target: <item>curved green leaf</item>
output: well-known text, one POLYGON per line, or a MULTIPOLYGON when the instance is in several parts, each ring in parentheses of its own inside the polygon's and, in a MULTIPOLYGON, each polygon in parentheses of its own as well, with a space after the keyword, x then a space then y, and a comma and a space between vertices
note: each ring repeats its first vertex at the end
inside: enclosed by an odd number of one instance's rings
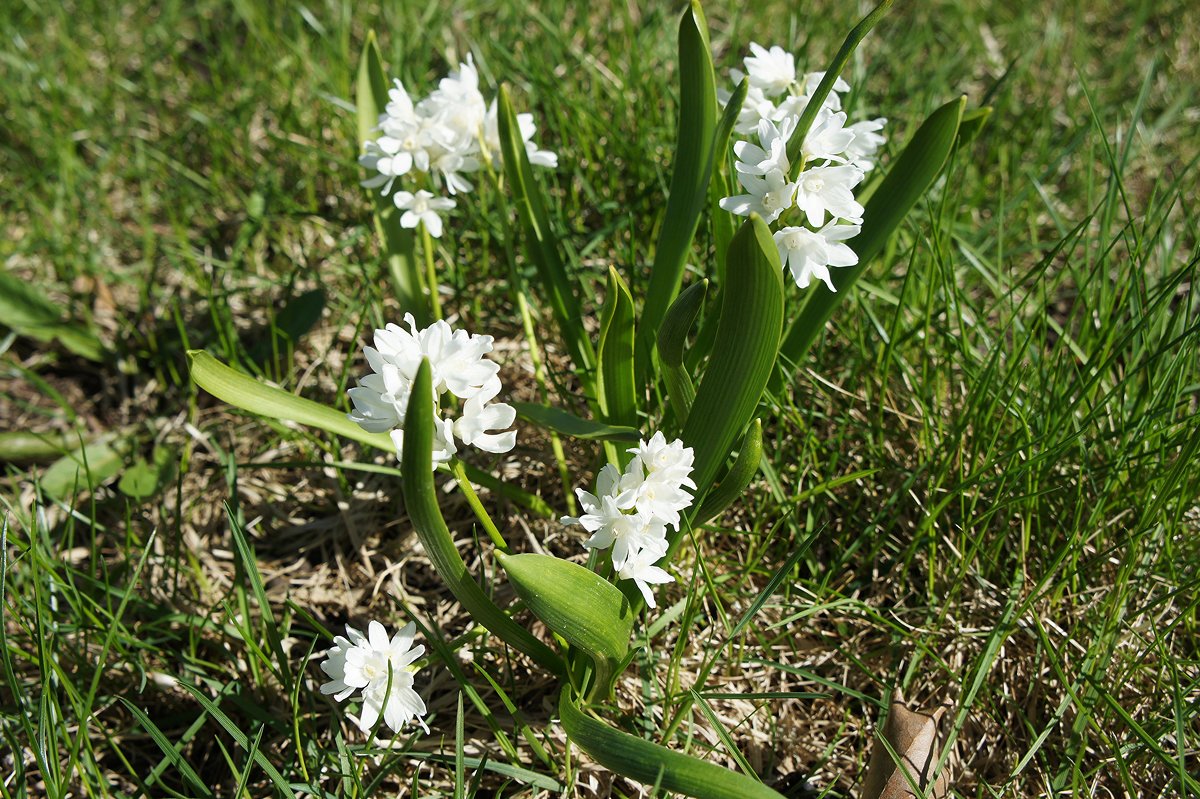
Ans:
MULTIPOLYGON (((679 288, 687 258, 702 213, 707 203, 708 185, 712 174, 714 138, 717 115, 715 80, 706 20, 698 0, 693 0, 683 14, 679 29, 680 112, 671 184, 664 219, 657 244, 648 288, 640 322, 644 356, 648 356, 662 319, 679 288)), ((649 367, 648 357, 643 362, 649 367)))
POLYGON ((706 278, 691 285, 679 295, 671 305, 663 320, 657 335, 657 347, 661 364, 680 367, 683 363, 686 341, 705 300, 709 283, 706 278))
POLYGON ((405 440, 401 457, 402 485, 406 509, 415 530, 436 570, 458 600, 475 620, 514 648, 526 654, 540 665, 557 674, 564 671, 563 662, 552 650, 505 614, 483 591, 470 575, 440 512, 434 480, 432 458, 434 408, 430 365, 424 358, 413 383, 405 420, 405 440))
MULTIPOLYGON (((696 497, 702 497, 708 492, 734 441, 750 420, 771 374, 778 350, 783 318, 782 268, 768 227, 758 215, 752 215, 741 227, 731 243, 728 261, 729 278, 722 292, 717 332, 709 362, 698 389, 695 402, 683 430, 682 438, 696 452, 692 477, 697 485, 696 497)), ((673 549, 680 535, 677 531, 671 543, 673 549)))
POLYGON ((749 776, 682 754, 613 728, 585 714, 572 699, 568 687, 564 687, 560 695, 559 712, 561 722, 571 741, 602 766, 639 782, 700 799, 785 799, 782 795, 749 776))
POLYGON ((674 410, 677 424, 681 426, 685 424, 695 399, 695 389, 689 373, 683 366, 686 340, 706 297, 708 280, 704 279, 690 286, 679 295, 668 310, 659 329, 657 340, 658 353, 668 397, 674 410))
POLYGON ((607 694, 629 647, 634 614, 625 596, 611 583, 581 565, 552 556, 537 554, 506 555, 497 552, 497 557, 518 595, 529 609, 552 630, 592 659, 596 668, 596 689, 607 694))
POLYGON ((628 288, 614 268, 609 267, 608 290, 603 311, 597 352, 600 365, 596 389, 601 412, 609 423, 632 427, 637 423, 637 398, 634 380, 634 312, 633 301, 628 288))
POLYGON ((584 327, 578 322, 582 317, 578 300, 563 262, 560 256, 542 195, 536 183, 508 92, 507 87, 501 85, 498 101, 498 126, 504 173, 513 195, 529 258, 533 261, 542 284, 549 293, 549 303, 564 341, 577 368, 586 374, 594 367, 595 355, 584 327))
POLYGON ((854 51, 865 36, 888 11, 895 0, 883 0, 851 30, 831 62, 817 88, 809 99, 806 106, 788 143, 787 154, 792 165, 791 179, 795 179, 803 167, 801 152, 804 140, 816 117, 823 106, 837 79, 841 74, 854 51))
POLYGON ((703 524, 717 516, 741 497, 756 473, 762 456, 762 429, 761 420, 756 419, 751 425, 742 441, 737 458, 727 474, 705 499, 700 509, 693 518, 693 525, 703 524))
POLYGON ((358 68, 356 83, 356 108, 358 139, 358 144, 377 137, 379 120, 388 102, 388 83, 375 33, 372 29, 367 34, 358 68))
MULTIPOLYGON (((345 413, 261 382, 227 366, 203 350, 189 350, 188 357, 192 379, 198 386, 231 405, 268 418, 299 423, 347 438, 387 452, 395 453, 395 446, 390 436, 384 433, 369 433, 350 420, 345 413)), ((473 482, 498 492, 520 505, 546 518, 556 518, 556 512, 540 498, 499 480, 490 474, 464 463, 465 474, 473 482)))
POLYGON ((395 447, 389 435, 382 433, 370 433, 348 418, 346 414, 329 407, 265 384, 227 366, 203 350, 190 350, 188 356, 192 379, 200 387, 229 404, 266 417, 308 425, 387 451, 394 451, 395 447))
POLYGON ((72 353, 96 362, 102 362, 106 356, 105 348, 89 324, 84 321, 69 319, 66 311, 48 297, 33 283, 19 278, 0 268, 0 325, 11 328, 16 332, 43 341, 57 340, 72 353))
POLYGON ((780 349, 782 372, 799 363, 839 303, 873 258, 881 252, 888 238, 937 177, 954 146, 966 99, 962 97, 943 105, 923 123, 866 204, 861 232, 848 242, 860 259, 856 266, 833 270, 832 276, 838 291, 832 292, 821 282, 809 288, 809 295, 800 314, 789 330, 780 349))
POLYGON ((725 106, 718 124, 714 138, 712 176, 709 186, 709 203, 712 209, 711 220, 714 248, 716 252, 716 266, 718 285, 722 285, 725 277, 726 259, 729 244, 735 232, 734 216, 719 207, 720 199, 735 193, 731 189, 731 183, 728 173, 729 141, 748 92, 748 78, 743 78, 733 92, 725 106))
POLYGON ((534 403, 513 401, 509 403, 516 411, 519 416, 544 429, 581 440, 592 440, 634 442, 640 441, 640 432, 637 428, 609 424, 581 418, 565 410, 550 406, 534 403))

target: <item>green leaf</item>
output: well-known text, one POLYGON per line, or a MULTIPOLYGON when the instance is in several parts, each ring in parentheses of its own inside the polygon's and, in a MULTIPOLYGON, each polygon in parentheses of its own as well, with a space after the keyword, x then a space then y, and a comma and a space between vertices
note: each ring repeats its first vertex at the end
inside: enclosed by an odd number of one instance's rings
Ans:
POLYGON ((603 312, 597 352, 600 365, 596 387, 601 412, 609 423, 629 427, 637 426, 637 394, 634 381, 634 312, 633 301, 628 288, 614 268, 609 267, 608 290, 603 312))
POLYGON ((708 495, 692 521, 693 525, 701 525, 716 517, 741 497, 758 470, 762 454, 762 428, 761 421, 756 419, 747 431, 739 448, 739 454, 733 465, 720 483, 708 495))
POLYGON ((592 659, 596 668, 595 690, 607 695, 628 651, 634 614, 623 593, 611 583, 581 565, 552 556, 537 554, 506 555, 496 554, 517 594, 529 609, 554 632, 592 659))
POLYGON ((251 357, 257 362, 262 363, 271 359, 274 354, 298 343, 301 337, 310 331, 320 319, 326 302, 325 292, 321 289, 314 289, 292 299, 276 316, 270 330, 250 350, 251 357))
POLYGON ((0 462, 21 462, 45 460, 66 454, 74 445, 66 435, 58 433, 47 433, 43 434, 20 430, 0 432, 0 462))
POLYGON ((986 125, 993 111, 992 107, 986 106, 963 112, 958 131, 956 146, 961 147, 967 146, 975 140, 986 125))
POLYGON ((734 216, 719 206, 720 200, 735 193, 728 172, 729 144, 733 129, 748 93, 748 78, 743 78, 734 91, 725 106, 718 124, 714 139, 712 175, 709 187, 709 199, 714 248, 716 252, 716 266, 718 285, 723 285, 725 277, 726 259, 729 244, 735 232, 734 216))
MULTIPOLYGON (((728 457, 733 442, 749 422, 759 402, 776 359, 782 327, 783 309, 782 267, 768 227, 758 215, 752 215, 741 227, 731 244, 728 259, 729 278, 722 292, 717 331, 708 365, 698 389, 695 402, 683 430, 682 439, 696 451, 692 477, 697 485, 696 497, 704 497, 728 457)), ((677 531, 672 542, 673 548, 680 538, 677 531)))
POLYGON ((535 265, 542 285, 549 294, 548 300, 560 332, 576 367, 583 372, 590 373, 595 363, 595 355, 583 325, 578 322, 583 316, 569 276, 560 255, 543 198, 536 182, 507 88, 501 85, 498 102, 498 127, 504 172, 516 206, 528 257, 535 265))
POLYGON ((568 686, 560 692, 559 715, 564 729, 572 742, 602 766, 638 782, 700 799, 784 799, 782 795, 753 778, 671 750, 665 747, 615 729, 585 714, 572 699, 568 686))
POLYGON ((535 403, 513 401, 509 403, 516 411, 519 416, 544 429, 581 440, 593 440, 635 442, 640 441, 640 431, 635 428, 608 424, 596 421, 583 419, 565 410, 535 403))
POLYGON ((175 746, 143 710, 125 698, 119 696, 118 698, 149 734, 151 738, 179 773, 200 796, 208 797, 213 795, 205 782, 196 772, 175 746))
POLYGON ((657 337, 657 348, 668 397, 674 410, 677 424, 681 426, 685 424, 695 399, 695 389, 689 374, 683 365, 686 340, 706 297, 708 280, 704 279, 690 286, 675 299, 664 318, 657 337))
MULTIPOLYGON (((415 253, 415 237, 413 231, 400 226, 399 215, 391 200, 374 189, 370 189, 374 205, 373 223, 382 246, 398 304, 402 313, 411 312, 420 327, 425 327, 431 320, 429 305, 425 298, 420 264, 415 253)), ((374 31, 369 31, 360 59, 356 82, 357 140, 354 146, 357 153, 363 142, 377 138, 380 132, 375 129, 388 101, 388 81, 374 31)))
POLYGON ((703 305, 709 283, 706 278, 691 285, 679 295, 671 305, 662 322, 657 335, 657 346, 660 362, 665 365, 674 366, 682 366, 684 359, 684 350, 688 336, 703 305))
POLYGON ((369 30, 360 58, 356 82, 356 105, 358 140, 357 144, 377 138, 379 132, 376 129, 388 102, 388 83, 374 30, 369 30))
MULTIPOLYGON (((197 385, 227 403, 267 418, 295 422, 317 428, 392 453, 396 451, 390 435, 383 433, 369 433, 350 420, 345 413, 265 384, 227 366, 203 350, 190 350, 188 355, 192 378, 197 385)), ((490 474, 468 464, 463 464, 467 477, 472 481, 502 494, 516 503, 546 518, 554 518, 558 515, 540 498, 497 479, 490 474)))
POLYGON ((125 470, 118 484, 118 489, 130 498, 142 500, 149 498, 158 493, 175 475, 177 453, 172 447, 160 446, 155 449, 151 462, 140 456, 131 467, 125 470))
POLYGON ((188 354, 192 379, 197 385, 216 397, 232 405, 269 418, 304 424, 387 451, 394 451, 395 447, 390 436, 384 433, 369 433, 352 421, 343 412, 265 384, 227 366, 205 351, 192 349, 188 354))
POLYGON ((787 155, 792 166, 790 179, 795 179, 803 167, 802 148, 807 133, 841 73, 860 42, 890 8, 895 0, 883 0, 867 16, 863 18, 847 36, 842 45, 827 68, 822 79, 808 101, 787 146, 787 155))
POLYGON ((679 289, 684 269, 701 215, 707 204, 709 183, 713 167, 714 132, 716 128, 717 106, 714 71, 705 16, 698 1, 694 0, 682 15, 679 30, 680 113, 672 177, 663 224, 660 232, 640 323, 645 367, 649 367, 649 353, 664 315, 679 289))
POLYGON ((847 242, 860 258, 856 266, 832 270, 832 278, 838 291, 831 293, 822 282, 810 287, 808 298, 780 347, 781 375, 799 363, 822 330, 836 307, 847 295, 850 288, 870 263, 883 249, 886 241, 933 182, 943 167, 955 143, 966 97, 961 97, 942 106, 923 123, 866 204, 860 233, 847 242))
POLYGON ((0 269, 0 325, 8 327, 20 334, 46 342, 57 340, 71 352, 87 359, 99 362, 104 360, 106 356, 104 347, 87 323, 68 319, 66 311, 56 304, 31 282, 19 279, 6 271, 0 269))
POLYGON ((120 472, 124 464, 124 458, 113 434, 108 434, 64 456, 47 468, 39 482, 42 490, 46 495, 61 500, 67 500, 76 494, 92 490, 106 482, 120 472))
POLYGON ((470 575, 442 516, 437 500, 437 491, 433 478, 432 457, 434 408, 430 365, 424 358, 414 380, 406 414, 405 437, 401 460, 402 484, 406 509, 415 530, 436 570, 459 601, 475 620, 514 648, 528 655, 542 666, 560 675, 564 668, 561 659, 548 647, 504 613, 483 591, 470 575))

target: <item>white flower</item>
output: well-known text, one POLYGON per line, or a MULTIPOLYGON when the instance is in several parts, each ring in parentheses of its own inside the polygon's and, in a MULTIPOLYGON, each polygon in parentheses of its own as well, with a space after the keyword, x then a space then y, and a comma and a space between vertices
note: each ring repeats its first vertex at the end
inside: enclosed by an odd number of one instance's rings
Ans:
POLYGON ((741 216, 747 216, 751 213, 759 213, 767 223, 775 221, 784 210, 791 207, 796 189, 796 183, 787 181, 786 174, 780 170, 774 170, 762 176, 739 172, 738 181, 748 193, 721 199, 719 204, 721 208, 741 216))
POLYGON ((830 290, 836 292, 828 267, 852 266, 858 263, 858 255, 847 245, 840 243, 857 235, 862 228, 858 225, 844 225, 831 222, 818 231, 813 231, 800 227, 785 227, 774 234, 774 239, 779 251, 780 260, 791 272, 798 286, 803 289, 809 286, 813 277, 822 280, 830 290))
POLYGON ((787 156, 787 144, 798 120, 794 118, 788 118, 778 126, 770 120, 760 120, 757 130, 760 146, 748 141, 739 141, 734 144, 734 152, 738 159, 735 163, 735 170, 740 173, 756 175, 765 175, 773 171, 779 171, 786 175, 791 165, 787 156))
POLYGON ((618 577, 622 579, 633 579, 645 599, 648 607, 655 609, 656 605, 650 584, 663 584, 674 581, 673 577, 663 569, 653 564, 666 554, 666 543, 664 539, 661 546, 648 546, 631 555, 618 570, 618 577))
POLYGON ((806 214, 809 223, 816 228, 824 224, 827 213, 834 218, 840 218, 861 224, 864 208, 854 199, 853 188, 864 178, 864 172, 852 165, 816 167, 803 171, 797 181, 795 205, 806 214))
MULTIPOLYGON (((556 168, 559 160, 554 152, 540 149, 532 139, 537 130, 533 115, 528 113, 519 113, 516 118, 520 134, 525 145, 526 151, 531 164, 549 168, 556 168)), ((497 101, 493 100, 488 110, 484 125, 483 139, 489 158, 494 160, 498 157, 501 147, 498 125, 498 112, 497 101)))
POLYGON ((796 73, 793 55, 778 46, 773 46, 768 50, 755 43, 750 43, 750 49, 753 55, 745 58, 744 62, 751 86, 761 89, 766 95, 773 96, 786 92, 796 80, 796 73))
POLYGON ((401 226, 405 228, 416 228, 419 223, 424 223, 430 235, 436 238, 440 237, 443 229, 442 220, 438 212, 444 212, 455 207, 455 201, 448 198, 440 198, 425 190, 420 190, 414 194, 407 191, 397 191, 393 197, 396 207, 404 212, 400 220, 401 226))
POLYGON ((390 639, 381 623, 372 620, 366 636, 354 628, 347 626, 347 638, 337 637, 320 668, 333 679, 321 686, 322 693, 334 695, 335 700, 343 701, 356 690, 361 690, 362 712, 356 723, 365 732, 369 732, 382 714, 387 725, 396 732, 415 717, 424 726, 419 717, 426 713, 426 706, 413 688, 415 669, 410 665, 424 654, 424 645, 412 646, 416 624, 411 622, 390 639))
POLYGON ((583 545, 588 548, 613 548, 611 556, 614 568, 620 570, 628 560, 642 550, 661 548, 660 556, 666 552, 666 531, 668 525, 678 528, 682 512, 692 504, 693 498, 684 488, 696 488, 690 477, 694 452, 677 440, 668 443, 660 432, 628 451, 636 455, 621 472, 612 464, 606 465, 597 476, 597 493, 593 495, 581 489, 575 489, 584 512, 580 517, 562 517, 563 524, 578 524, 592 534, 583 545))
POLYGON ((500 392, 499 365, 484 357, 492 351, 493 337, 454 329, 442 319, 423 329, 418 329, 412 314, 405 314, 409 330, 393 323, 375 331, 374 346, 364 347, 364 354, 372 371, 348 392, 354 406, 348 417, 370 432, 390 432, 398 457, 403 453, 405 419, 413 383, 423 358, 429 360, 431 375, 431 402, 434 406, 433 433, 433 465, 449 460, 458 451, 456 438, 464 444, 493 453, 508 452, 515 444, 515 431, 500 432, 514 422, 515 410, 507 404, 491 402, 500 392), (465 402, 457 419, 441 418, 440 399, 447 392, 465 402))
POLYGON ((817 160, 842 162, 846 160, 843 155, 855 137, 854 132, 844 128, 847 117, 844 112, 831 112, 824 107, 817 115, 804 140, 802 151, 805 161, 813 161, 817 160))
MULTIPOLYGON (((817 71, 804 74, 805 86, 805 94, 810 96, 815 93, 820 83, 825 77, 825 71, 817 71)), ((838 99, 838 94, 850 91, 850 86, 844 79, 839 76, 835 80, 829 96, 837 103, 837 107, 832 110, 840 110, 840 99, 838 99)))
POLYGON ((877 131, 882 131, 886 123, 886 118, 877 118, 873 120, 866 120, 850 126, 848 130, 854 133, 854 138, 846 150, 846 155, 852 164, 865 172, 871 170, 874 166, 874 156, 880 147, 887 139, 877 131))
MULTIPOLYGON (((761 89, 753 86, 748 86, 746 95, 733 128, 733 131, 739 134, 747 134, 754 133, 758 128, 760 122, 764 120, 776 120, 778 112, 775 103, 765 95, 761 89)), ((732 96, 732 92, 725 89, 718 89, 717 93, 718 99, 722 106, 727 105, 732 96)), ((730 74, 735 83, 740 83, 744 74, 737 70, 731 70, 730 74)))

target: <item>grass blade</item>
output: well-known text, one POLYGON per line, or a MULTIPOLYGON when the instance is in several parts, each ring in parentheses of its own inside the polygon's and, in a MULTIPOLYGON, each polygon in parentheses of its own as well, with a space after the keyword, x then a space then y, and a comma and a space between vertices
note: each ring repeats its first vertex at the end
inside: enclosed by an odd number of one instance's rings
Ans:
POLYGON ((515 401, 508 403, 513 406, 519 416, 542 428, 577 439, 628 442, 637 442, 640 437, 640 431, 632 427, 613 425, 581 418, 565 410, 535 403, 515 401))

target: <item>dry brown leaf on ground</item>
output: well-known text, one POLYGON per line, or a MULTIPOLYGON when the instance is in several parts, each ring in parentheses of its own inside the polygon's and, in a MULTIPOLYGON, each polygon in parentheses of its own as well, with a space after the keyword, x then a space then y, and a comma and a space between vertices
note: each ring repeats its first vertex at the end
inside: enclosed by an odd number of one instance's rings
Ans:
POLYGON ((949 795, 950 788, 949 769, 944 767, 934 780, 934 773, 939 757, 939 723, 946 710, 944 706, 929 714, 909 709, 898 690, 893 699, 880 739, 875 742, 859 799, 940 799, 949 795))

